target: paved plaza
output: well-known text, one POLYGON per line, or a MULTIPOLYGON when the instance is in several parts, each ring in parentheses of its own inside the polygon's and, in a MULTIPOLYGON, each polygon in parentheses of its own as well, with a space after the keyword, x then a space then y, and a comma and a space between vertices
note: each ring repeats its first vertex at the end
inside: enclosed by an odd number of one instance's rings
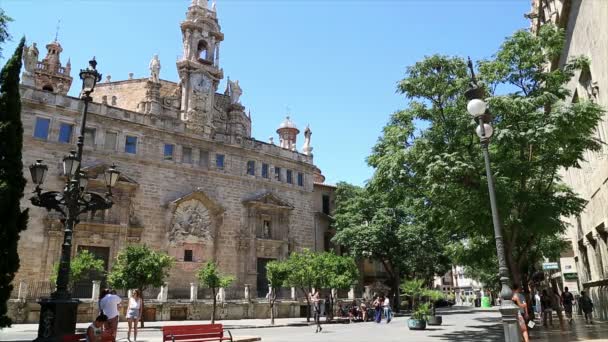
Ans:
MULTIPOLYGON (((316 334, 314 326, 305 325, 305 321, 301 319, 276 319, 278 327, 268 327, 269 320, 237 320, 220 322, 232 330, 234 337, 245 337, 256 336, 267 342, 309 342, 314 341, 329 342, 380 341, 384 342, 403 341, 423 342, 428 341, 468 341, 491 342, 503 341, 499 312, 493 311, 458 311, 444 314, 444 325, 436 327, 429 327, 424 331, 409 331, 406 324, 407 317, 398 317, 389 324, 384 323, 324 324, 322 333, 316 334)), ((534 329, 531 335, 531 341, 546 341, 555 342, 578 341, 608 342, 608 324, 601 322, 591 325, 586 325, 579 318, 573 325, 571 330, 561 332, 559 327, 549 330, 542 328, 534 329)), ((0 341, 30 341, 36 337, 37 324, 18 324, 0 332, 0 341)), ((141 332, 138 341, 145 342, 161 341, 160 327, 165 324, 205 324, 209 321, 183 321, 179 322, 149 322, 141 332)), ((126 322, 119 325, 119 341, 126 342, 126 322)), ((79 324, 78 329, 84 329, 87 324, 79 324)))

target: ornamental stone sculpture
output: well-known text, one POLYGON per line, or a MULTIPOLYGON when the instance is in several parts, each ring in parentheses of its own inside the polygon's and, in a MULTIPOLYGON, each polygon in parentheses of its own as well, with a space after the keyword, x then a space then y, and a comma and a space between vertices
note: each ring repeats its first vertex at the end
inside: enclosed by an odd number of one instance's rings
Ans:
POLYGON ((312 153, 313 148, 310 146, 311 142, 311 137, 312 133, 308 125, 307 126, 304 132, 304 134, 305 138, 303 147, 302 148, 303 154, 307 155, 311 155, 312 153))
POLYGON ((233 82, 233 81, 228 80, 229 85, 229 89, 230 103, 233 104, 237 104, 241 103, 239 101, 240 97, 243 93, 241 88, 239 85, 238 80, 233 82))
POLYGON ((36 66, 38 62, 39 52, 36 46, 36 43, 32 43, 31 47, 24 46, 23 57, 25 70, 30 73, 34 73, 36 66))
POLYGON ((152 82, 159 83, 160 81, 159 76, 161 67, 159 59, 157 54, 155 54, 150 62, 149 67, 151 74, 150 79, 152 82))

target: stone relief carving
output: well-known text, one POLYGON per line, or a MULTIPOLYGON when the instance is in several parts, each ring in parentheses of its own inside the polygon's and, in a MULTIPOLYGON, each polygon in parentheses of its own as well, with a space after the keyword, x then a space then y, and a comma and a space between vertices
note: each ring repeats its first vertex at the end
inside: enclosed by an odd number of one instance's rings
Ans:
POLYGON ((212 240, 212 223, 211 214, 207 208, 198 200, 192 199, 181 203, 174 212, 173 219, 168 236, 171 243, 174 244, 187 242, 188 243, 196 243, 212 240))

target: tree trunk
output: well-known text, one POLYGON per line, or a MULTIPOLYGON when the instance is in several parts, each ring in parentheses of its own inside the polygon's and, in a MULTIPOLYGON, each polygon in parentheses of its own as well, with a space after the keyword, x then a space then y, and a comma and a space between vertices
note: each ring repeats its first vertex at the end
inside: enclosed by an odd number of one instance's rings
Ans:
POLYGON ((510 274, 512 283, 513 284, 517 284, 520 286, 522 285, 521 280, 521 273, 517 263, 514 259, 514 258, 512 254, 512 250, 510 247, 511 244, 505 244, 504 250, 510 274))
POLYGON ((335 302, 333 294, 330 288, 330 294, 329 298, 330 300, 329 307, 329 311, 330 312, 326 313, 326 321, 330 321, 333 319, 334 315, 334 304, 335 302))
POLYGON ((141 288, 139 289, 141 296, 142 314, 140 318, 140 327, 143 328, 144 328, 144 315, 145 311, 144 300, 143 290, 141 288))
POLYGON ((213 305, 211 319, 211 324, 214 324, 215 322, 216 303, 216 293, 215 288, 212 288, 213 301, 213 305))
POLYGON ((393 279, 392 287, 393 295, 393 310, 394 312, 398 312, 400 307, 400 296, 399 292, 400 280, 399 268, 395 266, 395 273, 393 279))
POLYGON ((269 298, 270 302, 270 311, 271 325, 274 325, 275 323, 274 310, 274 305, 276 298, 275 290, 273 290, 273 294, 271 297, 273 298, 269 298))

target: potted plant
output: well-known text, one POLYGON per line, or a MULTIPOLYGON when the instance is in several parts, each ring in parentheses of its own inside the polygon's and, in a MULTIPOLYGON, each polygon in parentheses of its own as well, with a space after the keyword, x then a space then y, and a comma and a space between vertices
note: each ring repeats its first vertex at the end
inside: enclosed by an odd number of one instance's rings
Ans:
POLYGON ((412 313, 411 317, 408 321, 408 328, 411 330, 424 330, 426 327, 426 318, 430 312, 429 309, 428 303, 421 303, 421 297, 425 294, 424 281, 420 279, 413 279, 402 284, 401 289, 404 294, 410 298, 411 302, 412 313))
POLYGON ((425 296, 428 300, 430 307, 430 314, 427 318, 427 323, 432 326, 437 325, 442 325, 442 316, 436 316, 436 303, 444 298, 444 294, 440 291, 436 290, 425 290, 425 296))
POLYGON ((408 319, 408 328, 411 330, 422 330, 426 329, 427 322, 427 318, 430 314, 429 303, 424 303, 418 305, 416 309, 413 311, 410 319, 408 319))

